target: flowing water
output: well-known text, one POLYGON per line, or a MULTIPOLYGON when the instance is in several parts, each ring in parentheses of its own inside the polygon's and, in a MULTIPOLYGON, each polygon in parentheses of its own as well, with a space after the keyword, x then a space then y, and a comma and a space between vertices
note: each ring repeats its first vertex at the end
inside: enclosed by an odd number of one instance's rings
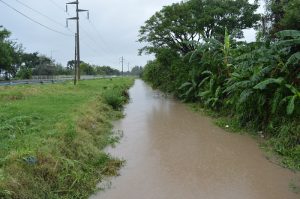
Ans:
POLYGON ((107 150, 113 155, 125 159, 127 162, 125 167, 121 169, 121 176, 112 179, 111 187, 92 196, 91 199, 299 199, 300 195, 293 193, 289 187, 290 181, 300 176, 268 161, 259 147, 256 141, 248 136, 228 133, 213 124, 210 118, 192 112, 184 105, 177 101, 164 96, 159 92, 152 89, 140 80, 136 80, 135 85, 130 90, 131 102, 125 109, 126 117, 115 124, 115 128, 124 132, 124 136, 116 148, 107 150))

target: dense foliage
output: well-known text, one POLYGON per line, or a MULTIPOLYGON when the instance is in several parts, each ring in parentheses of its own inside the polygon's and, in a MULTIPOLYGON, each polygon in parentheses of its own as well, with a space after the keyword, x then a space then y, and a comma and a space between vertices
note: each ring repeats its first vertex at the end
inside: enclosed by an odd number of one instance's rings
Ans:
POLYGON ((7 30, 0 26, 0 74, 4 73, 5 77, 8 78, 10 74, 11 75, 16 75, 17 71, 15 66, 20 64, 20 57, 21 47, 7 38, 9 38, 11 33, 7 30))
POLYGON ((150 18, 140 30, 140 42, 147 42, 147 46, 141 50, 155 54, 156 59, 147 64, 144 71, 144 79, 153 85, 165 91, 174 93, 177 97, 185 101, 200 103, 203 107, 215 111, 220 115, 229 117, 240 128, 244 128, 262 134, 268 138, 270 145, 277 153, 283 156, 283 163, 287 166, 300 169, 300 45, 299 12, 296 11, 299 6, 299 1, 278 0, 268 1, 268 14, 270 20, 267 27, 265 19, 254 13, 258 6, 256 3, 250 5, 247 1, 227 0, 191 0, 167 6, 150 18), (252 27, 258 28, 257 42, 248 43, 235 40, 242 37, 242 29, 252 27))
MULTIPOLYGON (((55 63, 55 60, 44 55, 40 55, 40 54, 36 52, 32 53, 26 53, 20 44, 18 44, 10 40, 11 33, 7 30, 0 26, 0 81, 2 78, 7 80, 12 78, 17 79, 29 79, 33 76, 45 76, 66 75, 70 75, 74 74, 74 60, 72 60, 67 63, 67 67, 64 67, 60 64, 55 63)), ((82 61, 80 66, 82 75, 120 75, 120 71, 109 66, 99 66, 91 65, 82 61)))

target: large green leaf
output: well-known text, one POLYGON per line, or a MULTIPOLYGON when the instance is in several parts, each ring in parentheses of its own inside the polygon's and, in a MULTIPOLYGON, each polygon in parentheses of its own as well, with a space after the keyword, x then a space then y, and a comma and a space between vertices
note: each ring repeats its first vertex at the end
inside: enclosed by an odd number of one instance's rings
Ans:
POLYGON ((210 94, 212 92, 208 91, 203 91, 205 92, 199 92, 198 95, 200 97, 204 97, 210 94))
POLYGON ((281 87, 276 90, 274 95, 272 96, 274 96, 272 100, 271 109, 272 114, 273 114, 277 111, 279 103, 280 103, 280 99, 282 98, 282 87, 281 87))
POLYGON ((300 52, 296 52, 298 53, 294 53, 288 60, 286 64, 287 65, 294 65, 300 63, 300 52))
POLYGON ((297 97, 296 95, 294 96, 289 100, 287 108, 287 114, 290 115, 294 112, 295 106, 295 101, 297 97))
POLYGON ((182 84, 179 88, 179 90, 180 90, 188 86, 192 85, 192 83, 190 82, 186 82, 182 84))
POLYGON ((210 76, 209 76, 205 78, 199 83, 198 88, 201 88, 205 82, 211 78, 210 76))
POLYGON ((255 86, 254 85, 254 89, 258 89, 263 90, 270 84, 280 84, 285 80, 282 78, 276 78, 278 79, 273 78, 269 78, 261 82, 255 86))
POLYGON ((223 92, 224 93, 230 93, 238 91, 239 89, 243 89, 251 86, 252 84, 252 82, 248 80, 244 80, 244 81, 237 82, 227 87, 223 92))
POLYGON ((249 89, 244 90, 240 95, 239 102, 240 103, 244 103, 248 98, 249 97, 253 94, 253 90, 249 89))
POLYGON ((200 74, 205 75, 213 75, 213 73, 211 71, 207 70, 205 71, 204 71, 200 74))
POLYGON ((289 84, 284 85, 289 89, 290 89, 290 91, 294 94, 299 96, 300 98, 300 92, 293 86, 289 84))
POLYGON ((192 87, 185 93, 185 96, 191 95, 189 94, 193 91, 193 87, 192 87))
POLYGON ((285 30, 281 31, 275 34, 277 37, 283 38, 287 37, 298 38, 300 37, 300 31, 296 30, 285 30))
POLYGON ((277 46, 282 48, 283 47, 287 47, 296 45, 300 45, 300 38, 296 38, 298 39, 291 39, 278 41, 277 45, 276 43, 277 46))
POLYGON ((219 98, 219 97, 221 93, 221 86, 218 86, 218 87, 215 92, 215 97, 218 98, 219 98))

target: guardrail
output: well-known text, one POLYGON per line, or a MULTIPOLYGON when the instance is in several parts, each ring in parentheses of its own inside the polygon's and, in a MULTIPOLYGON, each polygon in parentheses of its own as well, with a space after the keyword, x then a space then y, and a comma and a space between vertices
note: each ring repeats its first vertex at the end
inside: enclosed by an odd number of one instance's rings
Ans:
MULTIPOLYGON (((36 76, 31 79, 27 80, 20 80, 4 81, 0 81, 0 86, 10 86, 17 85, 34 84, 45 84, 58 83, 66 81, 70 81, 73 80, 73 76, 36 76)), ((88 80, 97 79, 110 78, 114 78, 118 76, 81 76, 81 80, 88 80)))

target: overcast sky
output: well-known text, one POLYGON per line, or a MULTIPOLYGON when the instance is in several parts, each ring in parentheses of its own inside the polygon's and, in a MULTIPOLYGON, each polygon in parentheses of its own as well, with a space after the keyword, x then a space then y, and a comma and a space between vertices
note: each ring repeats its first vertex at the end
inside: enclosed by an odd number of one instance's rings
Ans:
MULTIPOLYGON (((129 61, 131 67, 137 65, 143 65, 152 57, 146 56, 138 56, 138 49, 142 46, 137 41, 139 28, 143 25, 145 21, 164 6, 181 1, 179 0, 80 0, 80 8, 90 10, 90 20, 87 20, 85 13, 81 13, 81 17, 80 21, 81 25, 81 59, 86 62, 98 65, 109 65, 114 67, 120 69, 120 57, 124 55, 126 67, 129 61)), ((68 60, 74 59, 74 36, 71 36, 75 30, 75 21, 69 21, 69 29, 65 29, 66 18, 75 16, 74 6, 69 6, 69 13, 64 12, 67 0, 0 0, 0 25, 2 25, 13 33, 11 38, 22 44, 27 52, 38 52, 52 57, 59 63, 66 65, 68 60), (4 5, 1 1, 3 1, 7 3, 31 18, 53 29, 71 35, 65 36, 51 31, 34 23, 18 13, 4 5), (22 4, 21 3, 41 12, 45 17, 35 12, 22 4)), ((245 35, 248 41, 253 41, 255 37, 254 31, 248 31, 245 35)))

